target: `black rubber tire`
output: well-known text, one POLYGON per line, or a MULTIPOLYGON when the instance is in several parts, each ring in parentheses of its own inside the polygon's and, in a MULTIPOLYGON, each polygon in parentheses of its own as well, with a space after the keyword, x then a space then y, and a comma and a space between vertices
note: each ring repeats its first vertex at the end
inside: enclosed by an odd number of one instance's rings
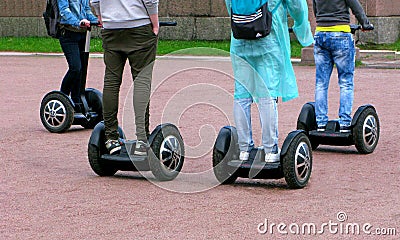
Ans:
POLYGON ((73 122, 74 118, 74 110, 69 98, 59 93, 50 93, 42 100, 40 108, 40 118, 43 125, 49 132, 56 133, 62 133, 68 130, 71 126, 73 122))
POLYGON ((118 170, 108 165, 106 165, 100 162, 100 157, 102 154, 100 149, 96 146, 92 144, 88 144, 88 155, 89 163, 92 169, 97 175, 102 176, 113 176, 117 171, 118 170))
POLYGON ((99 90, 91 88, 87 88, 85 91, 85 97, 89 108, 91 112, 93 112, 97 113, 97 117, 95 117, 91 119, 87 122, 81 125, 83 127, 86 129, 93 129, 97 124, 98 123, 103 120, 103 113, 102 106, 103 108, 102 99, 102 94, 99 90))
POLYGON ((368 108, 362 112, 358 118, 356 124, 353 129, 353 133, 355 146, 359 153, 364 154, 369 154, 373 152, 378 144, 380 132, 380 124, 379 119, 376 112, 373 108, 368 108))
POLYGON ((232 167, 228 166, 227 163, 230 159, 229 158, 225 158, 226 155, 215 148, 213 150, 213 154, 212 158, 213 162, 213 168, 214 174, 218 181, 222 184, 233 184, 236 180, 238 177, 236 171, 237 170, 232 167))
POLYGON ((158 181, 170 181, 176 178, 181 170, 183 166, 185 153, 183 140, 179 131, 174 127, 170 125, 166 125, 159 131, 152 142, 151 147, 149 151, 149 165, 152 172, 158 181), (169 151, 164 151, 166 149, 169 151))
POLYGON ((311 144, 307 136, 303 133, 299 133, 292 141, 285 155, 281 160, 282 162, 283 173, 286 181, 290 189, 299 189, 305 187, 307 184, 311 175, 312 167, 312 159, 311 144))
MULTIPOLYGON (((303 124, 303 123, 299 122, 297 124, 297 130, 303 130, 307 132, 309 132, 308 128, 303 124)), ((310 138, 309 140, 310 140, 312 150, 316 150, 320 144, 318 142, 314 141, 313 142, 310 138)))

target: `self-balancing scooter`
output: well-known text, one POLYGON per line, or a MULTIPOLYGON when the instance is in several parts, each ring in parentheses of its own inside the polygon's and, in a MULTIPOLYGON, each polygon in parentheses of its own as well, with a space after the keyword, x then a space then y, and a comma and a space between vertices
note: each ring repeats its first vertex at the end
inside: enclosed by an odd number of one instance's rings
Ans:
MULTIPOLYGON (((161 124, 156 127, 148 137, 149 147, 147 156, 138 156, 133 154, 137 140, 125 140, 125 136, 121 128, 118 129, 120 138, 123 143, 120 153, 116 155, 110 155, 105 146, 105 136, 104 123, 100 122, 95 127, 91 135, 88 146, 88 157, 90 166, 95 173, 100 176, 113 176, 118 170, 123 171, 151 171, 158 181, 170 181, 176 178, 183 166, 185 150, 183 140, 177 127, 172 124, 161 124)), ((177 22, 160 22, 160 26, 175 26, 177 22)), ((148 108, 146 114, 146 132, 148 132, 149 119, 148 108)))
POLYGON ((307 184, 311 175, 312 167, 312 155, 310 142, 305 132, 300 130, 290 132, 285 140, 281 149, 281 154, 280 161, 276 163, 267 163, 264 161, 265 155, 263 148, 253 148, 250 152, 249 161, 239 161, 239 155, 238 138, 236 128, 231 126, 225 126, 220 130, 213 148, 213 161, 214 173, 219 182, 223 184, 230 184, 235 182, 238 177, 254 179, 277 179, 284 178, 290 188, 296 189, 305 187, 307 184))
POLYGON ((332 120, 328 121, 325 131, 317 131, 317 126, 315 116, 315 103, 311 102, 305 104, 302 108, 297 121, 297 129, 301 129, 306 131, 310 139, 313 151, 320 145, 348 146, 355 145, 355 146, 359 153, 366 154, 372 153, 378 144, 380 129, 379 119, 374 106, 368 104, 359 107, 353 117, 350 132, 344 133, 340 132, 340 126, 338 120, 332 120))
MULTIPOLYGON (((315 102, 310 102, 305 104, 302 108, 297 121, 297 129, 301 129, 307 132, 313 149, 315 149, 320 145, 349 146, 354 144, 359 153, 366 154, 372 153, 375 149, 378 143, 380 131, 380 125, 378 116, 374 106, 369 104, 361 106, 358 108, 353 117, 350 128, 350 132, 345 132, 347 133, 340 132, 340 126, 338 120, 329 120, 324 131, 317 131, 317 127, 315 111, 315 102)), ((351 25, 352 34, 354 34, 356 30, 361 29, 361 26, 357 25, 351 25)), ((372 30, 373 26, 371 24, 371 29, 367 30, 372 30)))
POLYGON ((69 96, 60 91, 53 91, 46 94, 42 100, 40 108, 40 118, 42 123, 47 130, 53 133, 61 133, 66 131, 73 125, 79 125, 89 129, 93 128, 96 124, 102 120, 102 94, 99 90, 92 88, 85 88, 86 84, 89 55, 91 27, 87 27, 85 50, 82 56, 82 68, 80 92, 81 93, 80 98, 81 102, 79 110, 75 111, 76 105, 69 96))

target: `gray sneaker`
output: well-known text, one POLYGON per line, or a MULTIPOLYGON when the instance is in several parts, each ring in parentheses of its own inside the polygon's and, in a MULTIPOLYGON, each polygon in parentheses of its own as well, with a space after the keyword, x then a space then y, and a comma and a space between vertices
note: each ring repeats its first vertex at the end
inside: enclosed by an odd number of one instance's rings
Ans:
POLYGON ((148 144, 140 140, 137 140, 135 146, 134 156, 135 155, 141 156, 145 156, 147 155, 147 151, 149 147, 148 144))
POLYGON ((119 141, 120 140, 108 140, 105 144, 107 149, 111 155, 115 155, 119 153, 121 149, 121 145, 119 141))

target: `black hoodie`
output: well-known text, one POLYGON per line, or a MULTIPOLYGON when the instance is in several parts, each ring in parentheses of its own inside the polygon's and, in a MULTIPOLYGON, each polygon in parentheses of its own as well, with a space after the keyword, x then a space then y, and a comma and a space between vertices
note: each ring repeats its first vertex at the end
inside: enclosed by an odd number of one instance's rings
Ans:
POLYGON ((314 14, 316 18, 317 26, 325 27, 339 25, 350 24, 350 14, 349 10, 350 8, 363 28, 368 26, 369 22, 367 17, 361 5, 358 0, 313 0, 313 8, 314 14))

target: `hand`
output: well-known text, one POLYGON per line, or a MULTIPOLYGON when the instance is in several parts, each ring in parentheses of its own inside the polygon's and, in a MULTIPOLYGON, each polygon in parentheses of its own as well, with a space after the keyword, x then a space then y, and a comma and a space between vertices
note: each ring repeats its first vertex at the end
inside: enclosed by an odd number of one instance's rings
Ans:
POLYGON ((90 21, 89 21, 86 19, 82 19, 79 24, 81 28, 82 26, 82 28, 85 27, 90 27, 90 21))
POLYGON ((362 31, 369 31, 374 30, 374 28, 373 24, 367 24, 362 26, 362 31))
POLYGON ((159 27, 157 26, 158 27, 153 27, 153 33, 157 36, 159 32, 159 27))
POLYGON ((98 20, 98 27, 102 27, 103 25, 102 19, 101 15, 99 15, 97 16, 98 20))

